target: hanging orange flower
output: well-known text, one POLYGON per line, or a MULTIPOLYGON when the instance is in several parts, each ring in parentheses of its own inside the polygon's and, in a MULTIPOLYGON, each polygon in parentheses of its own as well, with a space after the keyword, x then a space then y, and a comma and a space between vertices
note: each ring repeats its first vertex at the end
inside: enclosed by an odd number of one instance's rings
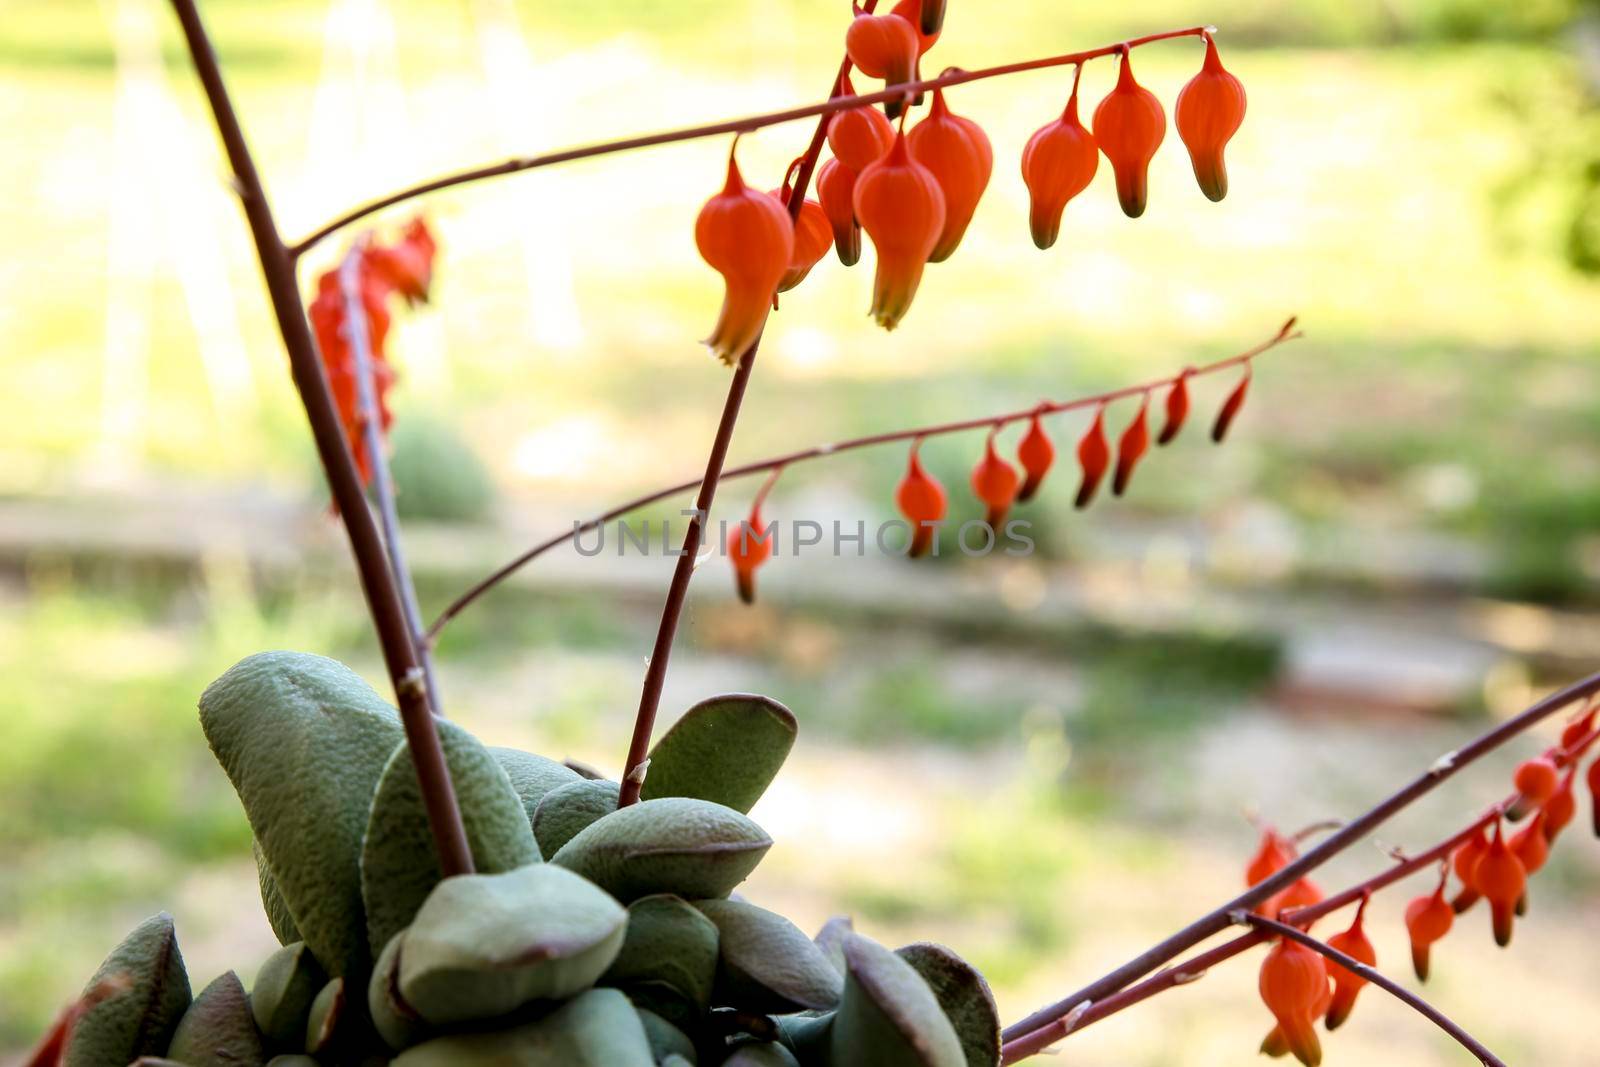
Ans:
MULTIPOLYGON (((873 107, 860 106, 833 113, 828 122, 827 139, 830 149, 841 164, 858 173, 880 158, 889 150, 895 135, 894 126, 882 113, 873 107)), ((840 97, 852 97, 857 94, 847 74, 841 84, 840 97)))
POLYGON ((817 185, 820 204, 832 229, 834 247, 840 261, 848 267, 858 262, 860 254, 860 226, 856 219, 853 200, 857 174, 833 158, 822 164, 817 176, 817 185))
POLYGON ((1586 776, 1586 783, 1591 795, 1592 805, 1592 824, 1595 835, 1600 837, 1600 760, 1595 760, 1590 766, 1586 776))
MULTIPOLYGON (((1333 961, 1327 961, 1327 967, 1334 986, 1325 1021, 1328 1031, 1335 1030, 1347 1020, 1361 991, 1368 982, 1366 978, 1333 961)), ((1364 930, 1364 915, 1370 896, 1364 894, 1350 927, 1328 939, 1329 946, 1370 967, 1376 966, 1377 959, 1375 950, 1364 930)))
POLYGON ((859 174, 854 191, 854 214, 871 238, 878 256, 871 314, 883 328, 893 330, 908 310, 922 278, 923 270, 943 231, 946 210, 943 193, 935 176, 910 155, 903 129, 886 155, 859 174))
MULTIPOLYGON (((335 409, 349 449, 363 484, 370 484, 375 460, 368 450, 365 430, 366 422, 361 409, 361 387, 347 323, 347 303, 339 270, 322 273, 317 282, 318 292, 307 311, 335 409)), ((380 431, 386 433, 394 421, 387 397, 396 377, 385 356, 385 344, 391 320, 382 296, 391 288, 368 271, 363 257, 359 292, 371 363, 371 374, 380 431)))
POLYGON ((1410 939, 1414 968, 1419 980, 1426 981, 1429 975, 1431 946, 1449 933, 1453 924, 1455 912, 1444 897, 1445 877, 1442 873, 1438 888, 1430 895, 1421 896, 1409 902, 1404 915, 1410 939))
POLYGON ((1477 868, 1489 846, 1487 827, 1479 827, 1476 833, 1456 849, 1452 861, 1453 868, 1462 888, 1452 902, 1454 913, 1461 914, 1468 910, 1482 897, 1477 887, 1476 874, 1477 868))
POLYGON ((924 470, 920 462, 920 439, 912 446, 907 471, 896 490, 896 502, 900 511, 913 530, 908 555, 913 559, 925 555, 935 542, 938 523, 943 522, 947 509, 947 499, 942 485, 924 470))
POLYGON ((1148 449, 1149 441, 1147 418, 1150 397, 1146 393, 1137 414, 1124 431, 1119 441, 1117 462, 1113 483, 1113 494, 1120 497, 1125 493, 1135 468, 1148 449))
POLYGON ((1575 779, 1577 766, 1574 762, 1566 771, 1556 792, 1545 803, 1541 811, 1543 818, 1544 835, 1547 841, 1553 843, 1562 830, 1573 821, 1576 814, 1575 779))
POLYGON ((928 257, 931 262, 942 262, 954 253, 968 227, 992 174, 993 152, 990 140, 978 124, 949 110, 942 89, 936 89, 928 116, 908 133, 908 146, 912 157, 934 175, 943 194, 946 208, 944 225, 935 247, 928 257))
POLYGON ((1190 408, 1188 382, 1193 372, 1193 368, 1185 368, 1169 389, 1165 403, 1166 417, 1163 428, 1157 440, 1158 445, 1165 446, 1177 437, 1186 421, 1190 408))
POLYGON ((1240 380, 1225 400, 1219 411, 1212 430, 1212 438, 1215 443, 1222 443, 1233 423, 1242 409, 1247 397, 1252 375, 1252 364, 1246 363, 1240 380))
POLYGON ((1054 461, 1055 451, 1052 441, 1044 429, 1039 415, 1035 414, 1031 420, 1029 428, 1019 443, 1018 458, 1026 476, 1017 498, 1021 502, 1027 502, 1036 494, 1054 461))
MULTIPOLYGON (((867 13, 857 7, 846 37, 846 52, 852 63, 866 76, 882 80, 891 85, 911 81, 921 50, 921 36, 918 28, 906 19, 893 13, 881 16, 867 13)), ((899 113, 896 108, 886 107, 893 114, 899 113)))
MULTIPOLYGON (((787 292, 799 285, 833 246, 833 234, 829 220, 820 203, 807 197, 802 203, 798 218, 794 223, 794 246, 788 269, 778 287, 778 292, 787 292)), ((773 194, 787 210, 791 206, 792 189, 786 180, 785 185, 773 194)))
POLYGON ((1479 892, 1490 902, 1495 940, 1502 947, 1509 945, 1512 936, 1516 906, 1523 896, 1526 886, 1526 872, 1521 861, 1504 840, 1502 822, 1496 820, 1493 836, 1488 848, 1476 868, 1475 879, 1479 892))
POLYGON ((1559 786, 1560 772, 1553 759, 1548 756, 1541 756, 1524 762, 1516 768, 1513 777, 1513 784, 1520 796, 1507 813, 1509 819, 1518 820, 1529 810, 1542 804, 1552 796, 1559 786))
POLYGON ((752 509, 749 519, 729 532, 726 550, 734 569, 737 589, 742 602, 753 605, 755 598, 755 575, 758 568, 767 562, 772 553, 773 541, 762 519, 760 507, 758 502, 752 509))
POLYGON ((777 288, 789 271, 795 244, 795 229, 787 211, 776 198, 744 184, 734 152, 730 152, 724 189, 705 203, 696 222, 695 236, 700 255, 725 278, 725 296, 719 320, 705 343, 723 362, 732 365, 748 351, 761 335, 777 288))
POLYGON ((1206 53, 1202 69, 1180 90, 1175 109, 1175 126, 1189 153, 1197 181, 1204 194, 1213 202, 1225 198, 1228 183, 1223 150, 1242 124, 1246 109, 1246 93, 1240 81, 1222 66, 1213 38, 1208 33, 1205 38, 1206 53))
POLYGON ((1019 477, 1014 467, 999 456, 994 447, 995 431, 991 431, 987 440, 984 455, 971 473, 971 486, 976 497, 986 505, 986 521, 991 528, 997 529, 1003 524, 1005 517, 1017 495, 1019 484, 1019 477))
POLYGON ((1283 1047, 1307 1067, 1318 1067, 1323 1055, 1314 1023, 1328 1004, 1329 982, 1327 969, 1322 955, 1296 941, 1281 938, 1271 949, 1263 962, 1259 978, 1259 990, 1263 1001, 1278 1023, 1275 1033, 1282 1041, 1283 1047))
POLYGON ((1531 876, 1544 866, 1549 857, 1549 843, 1546 831, 1546 815, 1542 808, 1526 826, 1510 839, 1509 848, 1521 863, 1526 876, 1531 876))
POLYGON ((1056 242, 1065 206, 1090 184, 1098 168, 1099 148, 1092 133, 1082 125, 1079 117, 1078 90, 1082 65, 1075 74, 1072 92, 1061 117, 1036 131, 1025 145, 1021 161, 1022 175, 1030 195, 1030 227, 1037 248, 1048 249, 1056 242))
POLYGON ((1104 403, 1097 410, 1093 421, 1078 445, 1077 452, 1082 478, 1074 505, 1080 509, 1086 508, 1091 502, 1106 472, 1110 459, 1110 448, 1106 437, 1104 425, 1104 403))
POLYGON ((1245 882, 1247 887, 1252 887, 1267 879, 1287 865, 1295 857, 1293 844, 1271 827, 1263 827, 1257 850, 1246 865, 1245 882))
POLYGON ((926 54, 936 44, 942 29, 943 3, 936 4, 929 0, 901 0, 892 10, 892 14, 905 20, 917 30, 919 39, 918 50, 919 57, 926 54), (935 7, 939 8, 936 18, 941 25, 928 26, 926 7, 935 7))
POLYGON ((1146 206, 1148 165, 1162 142, 1165 132, 1165 112, 1158 98, 1138 84, 1132 73, 1130 52, 1123 50, 1117 86, 1099 103, 1093 118, 1094 137, 1114 169, 1121 207, 1127 216, 1136 218, 1142 215, 1146 206))

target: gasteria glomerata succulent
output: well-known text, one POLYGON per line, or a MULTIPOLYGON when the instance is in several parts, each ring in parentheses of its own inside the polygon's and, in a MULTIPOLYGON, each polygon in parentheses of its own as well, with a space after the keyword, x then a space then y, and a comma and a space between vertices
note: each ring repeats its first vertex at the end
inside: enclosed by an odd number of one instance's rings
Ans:
MULTIPOLYGON (((1074 65, 1066 110, 1021 150, 1034 243, 1051 247, 1067 203, 1086 189, 1104 152, 1128 216, 1145 210, 1148 164, 1165 136, 1165 109, 1132 75, 1131 52, 1154 41, 1201 37, 1205 65, 1178 97, 1175 121, 1206 197, 1225 195, 1224 148, 1244 117, 1244 89, 1222 66, 1208 26, 1170 31, 1081 52, 921 79, 920 61, 944 31, 945 2, 904 0, 882 15, 875 0, 853 5, 842 31, 845 55, 825 103, 506 161, 429 181, 353 209, 295 244, 283 241, 195 0, 172 0, 230 163, 295 379, 361 577, 396 701, 393 707, 340 663, 300 652, 259 653, 230 668, 200 696, 201 728, 237 791, 253 834, 262 905, 282 947, 259 966, 250 989, 230 971, 193 994, 170 916, 146 920, 116 949, 31 1055, 28 1067, 225 1067, 394 1064, 398 1067, 993 1067, 1028 1059, 1073 1033, 1266 943, 1259 990, 1274 1022, 1262 1050, 1320 1062, 1317 1022, 1342 1026, 1368 983, 1401 998, 1491 1066, 1502 1062, 1459 1026, 1381 972, 1364 926, 1372 896, 1411 873, 1439 867, 1440 882, 1406 910, 1416 972, 1424 978, 1435 946, 1481 898, 1502 946, 1528 905, 1527 881, 1576 812, 1575 773, 1599 735, 1592 707, 1569 722, 1557 747, 1516 769, 1514 793, 1452 837, 1338 894, 1326 895, 1308 875, 1432 789, 1528 729, 1600 692, 1600 674, 1571 685, 1468 743, 1314 846, 1265 827, 1242 893, 1067 997, 1003 1028, 984 978, 950 950, 925 942, 890 951, 834 918, 813 937, 735 893, 774 843, 748 815, 791 751, 799 726, 790 710, 764 696, 716 696, 689 709, 658 740, 652 733, 671 645, 719 483, 765 473, 748 519, 723 541, 745 601, 771 552, 762 511, 780 474, 797 464, 857 449, 910 441, 908 469, 895 494, 913 557, 934 550, 948 497, 918 456, 927 436, 987 433, 970 485, 993 525, 1042 489, 1056 456, 1042 420, 1069 411, 1092 415, 1077 447, 1079 508, 1090 504, 1108 472, 1120 496, 1150 445, 1150 402, 1164 392, 1160 446, 1179 436, 1197 380, 1230 369, 1241 375, 1212 423, 1219 443, 1242 411, 1254 358, 1295 336, 1293 320, 1256 348, 1155 381, 954 423, 893 430, 727 468, 725 457, 761 337, 780 292, 799 286, 833 246, 846 266, 857 262, 864 228, 878 253, 871 314, 888 329, 906 316, 925 266, 955 253, 992 176, 992 145, 977 123, 952 111, 946 90, 978 79, 1074 65), (424 221, 411 220, 394 240, 359 237, 339 268, 318 277, 309 311, 299 296, 295 268, 306 253, 338 230, 431 191, 580 158, 760 128, 808 117, 819 119, 810 145, 770 194, 746 184, 731 147, 723 184, 694 225, 698 249, 726 283, 722 311, 707 343, 735 371, 704 476, 630 500, 537 545, 474 585, 423 630, 400 551, 382 438, 394 376, 386 351, 392 298, 427 299, 438 246, 424 221), (441 717, 428 653, 443 626, 516 569, 604 521, 697 488, 696 507, 671 584, 619 779, 530 753, 487 746, 441 717), (1085 129, 1077 111, 1082 66, 1116 56, 1119 80, 1085 129), (1307 933, 1315 919, 1359 901, 1351 927, 1322 943, 1307 933), (1112 448, 1105 424, 1109 407, 1125 399, 1139 404, 1112 448), (1015 465, 1001 455, 999 435, 1025 422, 1015 465), (1174 964, 1178 957, 1237 924, 1248 932, 1174 964), (856 95, 850 70, 887 81, 882 91, 856 95), (1508 841, 1504 824, 1532 816, 1508 841), (1450 871, 1462 888, 1446 901, 1450 871)), ((1600 760, 1585 779, 1600 798, 1600 760)))

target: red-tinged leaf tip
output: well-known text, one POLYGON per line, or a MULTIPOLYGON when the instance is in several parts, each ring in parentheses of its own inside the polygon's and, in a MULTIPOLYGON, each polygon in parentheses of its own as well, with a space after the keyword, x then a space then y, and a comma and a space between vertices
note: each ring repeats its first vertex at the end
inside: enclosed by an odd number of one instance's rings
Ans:
POLYGON ((1242 378, 1229 395, 1220 409, 1212 431, 1212 438, 1215 443, 1222 443, 1245 402, 1252 376, 1251 365, 1246 363, 1242 378))
POLYGON ((1078 444, 1077 453, 1082 474, 1082 479, 1075 501, 1075 506, 1080 509, 1086 508, 1091 502, 1106 472, 1110 459, 1110 449, 1104 426, 1104 404, 1098 409, 1091 425, 1078 444))
POLYGON ((1147 393, 1134 419, 1124 431, 1119 441, 1117 463, 1113 484, 1113 495, 1120 497, 1125 493, 1137 464, 1147 451, 1149 446, 1148 417, 1149 398, 1147 393))
POLYGON ((1175 439, 1181 431, 1188 417, 1190 406, 1188 383, 1194 368, 1186 368, 1178 378, 1174 380, 1167 394, 1165 406, 1166 417, 1165 422, 1157 441, 1158 445, 1165 446, 1175 439))

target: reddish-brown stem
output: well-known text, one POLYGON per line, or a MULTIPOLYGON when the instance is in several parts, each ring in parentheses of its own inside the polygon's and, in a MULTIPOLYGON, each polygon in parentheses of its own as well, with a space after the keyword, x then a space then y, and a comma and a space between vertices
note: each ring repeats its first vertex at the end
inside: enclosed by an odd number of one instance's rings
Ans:
MULTIPOLYGON (((1389 819, 1480 758, 1574 702, 1600 693, 1600 673, 1593 674, 1547 697, 1435 762, 1427 771, 1267 879, 1191 923, 1133 959, 1063 999, 1036 1012, 1003 1031, 1010 1063, 1034 1054, 1063 1037, 1063 1020, 1075 1019, 1072 1029, 1081 1028, 1090 1016, 1104 1017, 1095 1011, 1107 1000, 1145 975, 1230 926, 1233 913, 1250 910, 1293 884, 1370 834, 1389 819), (1085 1012, 1078 1009, 1087 1001, 1091 1005, 1085 1012)), ((1363 886, 1371 890, 1440 857, 1411 857, 1363 886)), ((1287 917, 1297 921, 1310 921, 1328 902, 1287 917)), ((1343 893, 1344 904, 1355 898, 1343 893)), ((1192 960, 1183 970, 1196 966, 1192 960)))
MULTIPOLYGON (((1167 386, 1183 376, 1195 378, 1225 370, 1251 360, 1284 343, 1304 336, 1293 329, 1292 319, 1275 336, 1253 348, 1218 361, 1174 375, 1068 401, 1043 403, 994 415, 873 434, 803 449, 737 466, 723 471, 722 481, 745 477, 855 450, 931 436, 939 436, 1004 425, 1041 415, 1046 416, 1095 406, 1167 386)), ((448 623, 475 601, 539 556, 630 512, 694 489, 701 482, 696 478, 654 490, 607 510, 531 547, 463 592, 436 618, 424 637, 432 645, 448 623)))
POLYGON ((1426 1001, 1373 968, 1330 946, 1295 927, 1257 914, 1245 912, 1238 915, 1237 921, 1261 931, 1292 940, 1309 948, 1364 978, 1373 985, 1383 989, 1434 1023, 1489 1067, 1506 1067, 1503 1062, 1468 1032, 1426 1001))
MULTIPOLYGON (((671 650, 715 494, 722 477, 726 456, 761 340, 760 335, 740 359, 732 379, 696 501, 669 587, 652 653, 647 666, 619 795, 619 809, 638 801, 648 764, 647 758, 671 650)), ((798 220, 826 134, 829 112, 823 111, 797 172, 787 208, 793 222, 798 220)), ((837 93, 852 65, 847 55, 842 61, 829 93, 837 93)), ((867 0, 866 10, 875 8, 878 0, 867 0)), ((429 633, 430 640, 440 626, 437 622, 429 633)))
POLYGON ((212 45, 193 0, 172 0, 193 62, 222 140, 257 251, 268 293, 330 489, 346 529, 417 771, 431 832, 444 874, 471 873, 473 865, 455 794, 427 696, 426 687, 394 578, 387 563, 382 539, 366 501, 357 468, 343 435, 297 286, 293 258, 281 239, 261 180, 227 89, 212 45))
MULTIPOLYGON (((895 84, 877 92, 841 98, 833 97, 820 103, 536 155, 509 159, 495 164, 442 176, 398 191, 355 208, 321 227, 291 247, 291 256, 298 257, 331 234, 362 219, 410 199, 455 186, 567 162, 667 144, 753 130, 835 112, 879 104, 930 90, 1040 69, 1077 64, 1163 40, 1204 35, 1210 27, 1189 27, 1150 35, 1089 50, 1028 60, 970 71, 953 68, 935 78, 895 84)), ((803 193, 815 163, 815 152, 810 153, 811 163, 802 170, 802 180, 796 183, 803 193)))

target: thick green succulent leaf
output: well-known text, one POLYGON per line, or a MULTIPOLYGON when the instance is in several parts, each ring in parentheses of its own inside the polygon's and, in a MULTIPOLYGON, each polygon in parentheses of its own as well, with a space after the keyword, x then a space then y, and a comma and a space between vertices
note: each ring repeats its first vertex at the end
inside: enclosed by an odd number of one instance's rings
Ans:
POLYGON ((966 1067, 966 1056, 958 1036, 931 989, 911 965, 887 949, 859 935, 852 935, 843 943, 847 970, 844 994, 831 1031, 831 1067, 880 1067, 889 1063, 901 1067, 966 1067))
POLYGON ((513 787, 521 799, 531 826, 534 815, 540 801, 548 792, 567 784, 581 780, 582 776, 563 764, 539 755, 505 747, 490 747, 488 750, 506 772, 513 787))
POLYGON ((164 1053, 181 1018, 191 1004, 191 991, 170 915, 160 914, 141 923, 107 958, 86 987, 92 991, 108 982, 118 990, 91 1006, 73 1027, 64 1061, 65 1067, 104 1067, 109 1064, 126 1064, 140 1057, 164 1053))
POLYGON ((659 1061, 670 1055, 676 1055, 696 1063, 696 1050, 693 1042, 684 1031, 654 1012, 635 1006, 643 1026, 653 1055, 659 1061))
POLYGON ((533 816, 533 830, 544 857, 551 857, 576 835, 593 823, 618 809, 620 787, 615 781, 580 779, 549 791, 540 802, 533 816))
POLYGON ((722 1067, 800 1067, 800 1061, 782 1044, 774 1043, 752 1042, 737 1047, 729 1057, 723 1061, 722 1067))
POLYGON ((197 995, 177 1026, 166 1053, 167 1057, 192 1067, 262 1067, 267 1058, 264 1042, 254 1022, 248 997, 237 975, 231 970, 215 980, 197 995))
POLYGON ((592 989, 577 996, 543 1018, 517 1028, 495 1032, 441 1037, 407 1050, 394 1060, 391 1067, 656 1067, 640 1017, 622 993, 611 989, 592 989))
POLYGON ((426 900, 406 934, 400 951, 399 994, 424 1021, 442 1024, 501 1016, 535 1000, 567 998, 593 984, 616 957, 625 937, 627 912, 599 888, 564 868, 535 863, 505 874, 459 876, 444 880, 426 900))
POLYGON ((628 923, 622 948, 599 982, 623 989, 637 1005, 660 1014, 677 1025, 688 1026, 709 1008, 717 969, 719 935, 716 926, 694 906, 674 895, 652 895, 635 900, 628 908, 628 923))
POLYGON ((273 931, 282 946, 303 940, 262 851, 258 842, 252 841, 252 851, 258 873, 258 883, 264 910, 273 931))
POLYGON ((772 844, 771 838, 747 816, 721 805, 688 797, 642 801, 603 817, 578 834, 553 856, 551 862, 579 873, 626 903, 656 893, 671 893, 687 899, 724 898, 752 872, 772 844))
POLYGON ((839 915, 829 918, 814 939, 816 945, 839 973, 843 975, 846 969, 843 948, 844 941, 854 933, 853 920, 848 916, 839 915))
POLYGON ((987 983, 978 972, 947 947, 929 942, 919 942, 898 949, 895 953, 912 966, 926 981, 955 1030, 965 1052, 968 1067, 998 1067, 1001 1054, 1001 1025, 995 1000, 987 983))
POLYGON ((307 1016, 304 1043, 305 1051, 314 1056, 322 1056, 336 1049, 346 1025, 347 1005, 344 978, 337 977, 329 981, 317 995, 307 1016))
POLYGON ((777 1027, 780 1041, 805 1065, 827 1065, 830 1055, 832 1028, 836 1013, 807 1013, 774 1016, 773 1020, 777 1027))
POLYGON ((657 742, 649 754, 648 771, 641 792, 642 798, 689 797, 715 802, 747 814, 776 776, 795 741, 798 727, 794 716, 785 706, 763 696, 735 694, 711 698, 690 708, 657 742))
POLYGON ((258 971, 250 996, 252 1014, 258 1028, 273 1045, 299 1047, 306 1030, 306 1023, 314 1000, 329 979, 305 943, 298 942, 286 946, 269 956, 258 971))
POLYGON ((405 935, 403 931, 393 936, 379 956, 368 984, 368 1011, 375 1029, 388 1047, 397 1051, 411 1046, 421 1041, 429 1028, 399 993, 399 965, 405 935))
POLYGON ((678 1055, 669 1055, 659 1062, 659 1067, 695 1067, 695 1062, 678 1055))
MULTIPOLYGON (((425 898, 443 878, 409 744, 401 743, 390 757, 373 797, 361 854, 361 882, 370 951, 376 957, 395 934, 409 925, 425 898)), ((541 856, 522 802, 500 762, 469 733, 453 723, 439 721, 438 729, 477 873, 497 874, 540 861, 541 856)))
POLYGON ((371 801, 384 766, 404 735, 397 713, 352 671, 333 660, 296 652, 261 653, 241 661, 208 687, 200 700, 201 719, 209 744, 232 781, 295 926, 329 974, 365 973, 371 962, 361 897, 360 854, 371 801))
POLYGON ((717 1001, 761 1013, 787 1013, 802 1010, 830 1010, 838 1006, 843 984, 842 977, 818 946, 789 920, 780 915, 745 902, 729 900, 698 901, 695 906, 718 927, 720 938, 717 1001))

